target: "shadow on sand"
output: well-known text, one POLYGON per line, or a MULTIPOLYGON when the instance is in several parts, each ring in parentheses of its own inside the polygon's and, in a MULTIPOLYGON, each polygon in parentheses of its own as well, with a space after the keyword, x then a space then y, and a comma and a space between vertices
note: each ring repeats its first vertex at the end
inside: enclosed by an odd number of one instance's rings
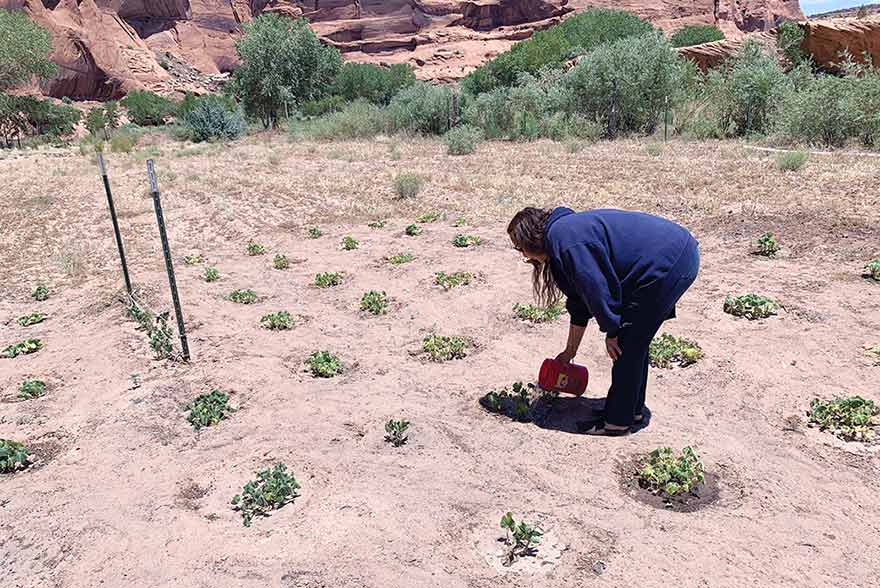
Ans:
MULTIPOLYGON (((552 406, 541 419, 534 421, 534 424, 541 428, 560 431, 575 434, 580 434, 578 430, 578 423, 594 421, 603 416, 605 400, 604 398, 596 398, 561 396, 553 402, 552 406)), ((636 433, 649 426, 652 416, 650 409, 646 406, 644 410, 642 423, 632 425, 632 433, 636 433)))

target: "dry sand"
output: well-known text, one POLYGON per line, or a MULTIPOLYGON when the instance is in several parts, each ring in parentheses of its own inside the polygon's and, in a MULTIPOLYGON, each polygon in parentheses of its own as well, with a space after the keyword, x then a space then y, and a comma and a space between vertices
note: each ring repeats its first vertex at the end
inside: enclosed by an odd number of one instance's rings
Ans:
MULTIPOLYGON (((32 446, 38 462, 29 470, 0 477, 0 556, 3 587, 321 587, 682 586, 878 586, 880 454, 797 424, 813 397, 859 394, 880 402, 880 373, 862 346, 880 343, 880 287, 859 277, 865 260, 880 256, 880 161, 815 156, 799 174, 784 174, 764 155, 748 155, 738 143, 671 144, 656 158, 637 142, 594 145, 574 154, 553 143, 485 145, 476 155, 451 159, 438 143, 420 140, 319 145, 263 136, 237 145, 181 148, 161 139, 136 154, 108 156, 134 279, 153 308, 171 310, 156 228, 142 173, 145 156, 156 156, 193 358, 190 365, 157 361, 116 298, 121 284, 104 196, 93 166, 75 150, 0 159, 0 344, 38 336, 46 347, 36 354, 0 362, 0 436, 32 446), (504 234, 505 220, 524 203, 639 208, 685 222, 701 242, 704 269, 665 331, 698 340, 707 358, 688 369, 652 370, 648 399, 650 426, 624 439, 590 438, 571 433, 573 422, 589 412, 589 401, 563 398, 543 425, 513 423, 483 412, 476 399, 493 388, 534 379, 540 361, 563 347, 567 320, 534 327, 511 317, 512 304, 529 301, 528 267, 519 263, 504 234), (636 501, 620 473, 632 457, 660 446, 695 446, 718 483, 718 500, 695 512, 676 513, 636 501), (286 462, 302 486, 300 499, 246 528, 228 502, 259 468, 286 462), (547 531, 537 555, 506 569, 498 561, 499 518, 508 510, 547 531), (219 425, 195 433, 185 419, 184 404, 215 387, 230 392, 238 412, 219 425), (464 360, 434 365, 411 353, 430 332, 471 336, 479 347, 464 360), (788 310, 777 317, 751 323, 722 313, 723 296, 754 291, 781 299, 788 310), (348 368, 341 377, 317 381, 304 371, 303 359, 320 348, 338 353, 348 368), (394 201, 389 176, 405 170, 431 176, 424 191, 412 201, 394 201), (749 255, 749 241, 770 228, 786 248, 775 261, 749 255), (434 271, 478 271, 481 280, 450 292, 431 285, 434 271), (382 289, 394 300, 389 315, 367 317, 357 307, 362 293, 382 289), (391 417, 412 420, 410 442, 397 450, 383 442, 383 423, 391 417), (261 315, 284 309, 299 318, 294 330, 275 333, 258 327, 261 315), (39 400, 17 401, 17 385, 28 376, 48 380, 51 391, 39 400), (208 285, 181 257, 201 252, 223 277, 208 285), (445 212, 417 238, 402 234, 418 213, 445 212), (344 271, 344 285, 324 291, 310 285, 319 271, 344 271), (235 288, 253 288, 262 299, 244 307, 223 299, 235 288), (481 236, 485 244, 465 251, 450 244, 459 231, 481 236), (49 321, 24 329, 13 319, 36 309, 49 314, 49 321), (29 299, 30 287, 45 279, 53 296, 41 304, 29 299), (382 258, 402 251, 415 254, 415 262, 392 268, 382 258), (274 253, 284 253, 294 262, 286 272, 271 269, 274 253), (245 256, 248 238, 267 245, 265 256, 245 256), (325 231, 321 239, 304 239, 305 227, 317 224, 325 231), (361 241, 357 251, 340 250, 343 234, 361 241), (388 217, 385 229, 368 229, 367 221, 388 217)), ((591 368, 590 398, 603 398, 611 370, 597 328, 591 324, 578 360, 591 368)))

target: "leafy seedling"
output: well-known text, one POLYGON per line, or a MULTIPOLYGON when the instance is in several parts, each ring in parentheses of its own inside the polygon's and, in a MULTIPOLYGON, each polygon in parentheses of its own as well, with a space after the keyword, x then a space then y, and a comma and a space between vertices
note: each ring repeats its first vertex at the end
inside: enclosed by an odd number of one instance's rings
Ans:
POLYGON ((273 260, 273 265, 274 269, 280 270, 284 270, 289 268, 290 264, 288 259, 285 255, 277 254, 273 260))
POLYGON ((405 229, 405 234, 408 236, 417 236, 422 234, 422 228, 415 224, 409 224, 405 229))
POLYGON ((250 527, 255 516, 268 516, 272 510, 276 510, 295 500, 300 495, 297 491, 301 487, 294 477, 288 473, 285 464, 278 464, 273 468, 267 468, 256 473, 257 479, 249 482, 244 486, 242 494, 234 496, 231 504, 241 512, 244 527, 250 527))
POLYGON ((184 257, 184 263, 187 265, 196 265, 204 262, 204 258, 200 253, 195 255, 188 255, 184 257))
POLYGON ((388 308, 388 299, 385 292, 369 291, 363 295, 360 304, 360 309, 374 315, 380 315, 386 313, 388 308))
POLYGON ((12 473, 17 470, 27 468, 30 464, 28 449, 23 444, 10 440, 4 439, 0 439, 0 473, 12 473))
POLYGON ((168 324, 169 313, 165 312, 156 317, 155 321, 148 333, 149 343, 151 349, 154 353, 156 359, 165 359, 171 357, 173 353, 173 333, 168 324))
POLYGON ((37 339, 27 339, 11 345, 5 348, 0 355, 7 358, 14 358, 20 355, 25 355, 37 352, 43 347, 41 340, 37 339))
POLYGON ((247 245, 246 251, 249 256, 254 256, 261 255, 265 254, 266 250, 264 246, 256 242, 250 241, 247 245))
POLYGON ((754 254, 768 257, 774 257, 780 251, 781 247, 771 233, 767 232, 754 242, 755 248, 754 254))
POLYGON ((407 263, 412 261, 416 258, 414 255, 407 253, 401 253, 388 257, 387 261, 393 265, 399 265, 407 263))
POLYGON ((506 388, 491 391, 479 399, 480 406, 493 413, 500 414, 519 422, 528 422, 534 420, 550 407, 554 400, 558 399, 558 393, 553 391, 545 391, 532 384, 525 384, 517 382, 512 385, 510 389, 506 388))
POLYGON ((430 213, 425 213, 416 218, 417 222, 422 224, 433 223, 441 218, 441 214, 434 212, 428 212, 430 213))
POLYGON ((467 224, 466 219, 462 218, 464 217, 459 217, 453 222, 453 226, 455 227, 459 227, 463 226, 467 224))
POLYGON ((808 414, 810 426, 817 426, 823 431, 828 430, 838 437, 848 441, 860 441, 864 442, 872 440, 876 434, 875 430, 880 423, 880 407, 871 400, 867 400, 859 396, 848 397, 827 401, 816 399, 812 400, 808 414))
POLYGON ((327 351, 320 351, 314 353, 306 359, 306 363, 313 377, 327 378, 331 378, 341 373, 343 368, 342 364, 338 357, 327 351))
POLYGON ((480 245, 482 242, 481 238, 474 236, 469 235, 459 234, 452 240, 452 244, 456 247, 463 248, 471 247, 480 245))
POLYGON ((669 447, 662 447, 652 451, 638 473, 638 481, 641 487, 649 490, 655 494, 671 497, 688 493, 698 485, 704 482, 704 468, 701 459, 691 447, 685 447, 678 456, 669 447))
POLYGON ((348 251, 354 250, 358 249, 359 242, 350 236, 345 236, 342 240, 342 249, 348 251))
POLYGON ((252 290, 248 289, 238 289, 231 292, 228 297, 230 301, 240 304, 252 304, 258 301, 258 295, 252 290))
POLYGON ((368 222, 368 227, 372 229, 380 229, 384 228, 387 224, 387 221, 383 219, 378 219, 369 223, 368 222))
POLYGON ((342 274, 335 272, 325 272, 316 274, 315 281, 315 285, 321 288, 334 287, 340 285, 342 282, 342 274))
POLYGON ((25 327, 34 325, 43 322, 48 316, 42 313, 35 312, 30 314, 19 317, 16 322, 21 326, 25 327))
POLYGON ((652 366, 660 368, 670 368, 675 365, 686 367, 695 363, 703 358, 703 352, 697 343, 684 338, 674 336, 664 332, 660 337, 653 339, 649 347, 649 361, 652 366))
POLYGON ((411 198, 417 195, 421 190, 425 182, 425 178, 417 174, 411 173, 402 173, 393 177, 393 183, 394 189, 399 198, 411 198))
POLYGON ((410 424, 409 421, 391 419, 385 425, 385 429, 386 433, 385 437, 385 441, 390 443, 395 447, 399 447, 405 444, 408 438, 406 432, 410 424))
POLYGON ((25 400, 34 399, 45 395, 47 387, 44 381, 32 379, 28 379, 20 384, 18 397, 25 400))
POLYGON ((727 296, 724 303, 724 312, 739 317, 744 317, 750 320, 762 319, 775 315, 777 310, 782 307, 779 303, 765 296, 753 294, 748 294, 739 296, 727 296))
POLYGON ((32 291, 32 296, 34 300, 39 301, 46 301, 49 297, 49 290, 46 286, 42 284, 38 284, 32 291))
POLYGON ((451 274, 447 274, 444 272, 437 272, 435 275, 435 283, 447 290, 455 287, 467 285, 470 283, 473 277, 469 272, 455 272, 451 274))
POLYGON ((433 361, 440 362, 466 358, 467 354, 467 350, 473 345, 466 338, 458 336, 451 336, 431 335, 423 339, 423 350, 429 357, 433 361))
POLYGON ((561 305, 555 305, 547 307, 543 307, 530 304, 520 304, 518 303, 514 305, 513 310, 515 317, 521 320, 536 323, 552 322, 560 317, 563 309, 561 305))
POLYGON ((206 267, 204 274, 204 280, 207 282, 214 282, 220 279, 219 273, 217 269, 213 267, 206 267))
POLYGON ((217 389, 213 389, 210 393, 200 395, 185 407, 190 412, 186 419, 193 427, 196 430, 217 424, 222 420, 227 418, 235 410, 227 404, 229 399, 228 395, 217 389))
POLYGON ((880 259, 874 259, 865 264, 865 277, 872 280, 880 282, 880 259))
POLYGON ((320 238, 323 234, 321 230, 317 227, 312 227, 308 229, 307 234, 309 238, 314 239, 320 238))
POLYGON ((271 330, 289 330, 293 328, 293 321, 288 311, 280 311, 278 312, 270 313, 263 316, 260 320, 260 325, 264 328, 271 330))
POLYGON ((509 547, 509 551, 505 555, 503 563, 506 567, 512 565, 518 557, 533 556, 538 552, 536 546, 543 533, 537 526, 521 521, 518 525, 513 517, 511 512, 507 512, 502 518, 499 525, 506 531, 505 544, 509 547))

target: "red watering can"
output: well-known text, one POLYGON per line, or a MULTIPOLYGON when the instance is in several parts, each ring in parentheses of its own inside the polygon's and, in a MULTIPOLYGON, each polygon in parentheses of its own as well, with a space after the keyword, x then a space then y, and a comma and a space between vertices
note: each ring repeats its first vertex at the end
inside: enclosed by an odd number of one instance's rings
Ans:
POLYGON ((563 364, 554 359, 549 358, 544 360, 540 369, 538 381, 541 388, 545 390, 580 396, 586 391, 589 378, 589 373, 586 367, 571 363, 563 364))

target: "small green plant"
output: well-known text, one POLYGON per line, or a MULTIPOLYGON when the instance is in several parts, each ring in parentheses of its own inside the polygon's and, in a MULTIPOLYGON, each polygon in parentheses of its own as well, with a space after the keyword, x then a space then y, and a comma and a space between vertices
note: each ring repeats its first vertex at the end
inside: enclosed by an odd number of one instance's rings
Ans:
POLYGON ((213 389, 210 393, 200 395, 185 407, 190 412, 186 419, 193 427, 196 430, 217 424, 222 420, 227 418, 235 410, 227 404, 229 399, 228 395, 217 389, 213 389))
POLYGON ((395 420, 391 419, 385 425, 385 429, 386 433, 385 437, 385 441, 390 443, 395 447, 399 447, 405 444, 408 438, 406 432, 411 422, 404 420, 395 420))
POLYGON ((754 243, 755 247, 755 254, 767 257, 775 257, 775 256, 781 248, 771 232, 767 232, 758 238, 754 243))
POLYGON ((288 311, 280 311, 264 315, 260 320, 261 327, 271 330, 289 330, 293 328, 293 321, 288 311))
POLYGON ((508 566, 512 565, 517 558, 527 556, 534 556, 537 550, 535 546, 539 543, 539 540, 543 533, 537 526, 521 521, 517 524, 513 517, 511 512, 507 512, 502 518, 499 525, 506 531, 505 543, 509 547, 509 551, 505 554, 504 565, 508 566))
POLYGON ((433 223, 441 218, 441 214, 436 212, 428 212, 430 213, 425 213, 416 218, 417 222, 422 224, 433 223))
POLYGON ((867 400, 859 396, 848 397, 827 401, 816 399, 812 400, 808 414, 810 425, 819 427, 821 431, 830 430, 835 436, 848 441, 871 441, 875 436, 875 429, 880 423, 880 419, 876 418, 880 413, 880 407, 871 400, 867 400))
POLYGON ((453 223, 454 228, 455 227, 460 227, 466 225, 467 223, 466 219, 462 217, 458 217, 460 218, 455 219, 453 223))
POLYGON ((481 245, 482 241, 481 238, 474 236, 459 234, 452 241, 452 243, 455 247, 464 248, 481 245))
POLYGON ((21 326, 25 327, 34 325, 42 322, 47 319, 47 315, 37 312, 35 312, 30 314, 19 317, 16 322, 21 326))
POLYGON ((18 397, 22 399, 34 399, 43 396, 46 392, 46 383, 40 380, 28 379, 20 384, 18 397))
POLYGON ((447 153, 454 156, 467 155, 474 152, 483 139, 483 134, 481 130, 473 126, 465 125, 461 125, 451 129, 443 136, 443 140, 447 148, 447 153))
POLYGON ((491 391, 480 398, 479 403, 485 409, 493 413, 504 415, 518 422, 527 422, 541 418, 558 397, 558 393, 554 391, 544 391, 532 384, 525 384, 516 381, 509 390, 507 387, 491 391))
POLYGON ((264 246, 256 242, 250 241, 247 245, 246 251, 249 256, 254 256, 261 255, 265 254, 266 250, 264 246))
POLYGON ((466 338, 458 336, 451 336, 431 335, 423 339, 422 349, 429 357, 432 361, 439 362, 465 358, 467 355, 467 350, 471 347, 471 343, 466 338))
POLYGON ((405 234, 408 236, 417 236, 422 234, 422 228, 415 224, 409 224, 405 229, 405 234))
POLYGON ((228 297, 230 301, 240 304, 252 304, 258 301, 258 295, 252 290, 248 289, 238 289, 231 292, 228 297))
POLYGON ((346 236, 342 238, 342 243, 341 245, 343 250, 349 251, 358 249, 359 242, 350 236, 346 236))
POLYGON ((324 272, 316 274, 315 281, 315 286, 322 288, 332 287, 340 285, 342 282, 342 274, 337 272, 324 272))
POLYGON ((703 352, 697 343, 684 338, 674 336, 664 332, 660 337, 653 339, 649 347, 649 361, 652 366, 660 368, 670 368, 676 364, 683 368, 695 363, 703 358, 703 352))
POLYGON ((397 175, 393 179, 393 184, 394 190, 399 198, 409 198, 414 197, 420 192, 423 187, 426 179, 416 173, 402 173, 397 175))
POLYGON ((12 473, 17 470, 27 468, 30 464, 28 449, 23 444, 10 440, 4 439, 0 439, 0 473, 12 473))
POLYGON ((782 171, 798 171, 805 165, 809 158, 808 153, 797 151, 781 153, 776 157, 777 167, 782 171))
POLYGON ((449 274, 442 272, 435 273, 435 283, 447 290, 455 287, 467 285, 470 283, 473 277, 471 273, 459 271, 449 274))
POLYGON ((323 234, 321 230, 317 227, 312 227, 308 229, 307 234, 309 238, 314 239, 320 238, 323 234))
POLYGON ((880 282, 880 258, 869 261, 865 266, 865 277, 872 280, 880 282))
POLYGON ((200 254, 195 254, 193 255, 188 255, 184 257, 184 263, 187 265, 196 265, 204 262, 204 257, 200 254))
POLYGON ((779 303, 765 296, 754 294, 748 294, 739 296, 727 296, 724 303, 724 312, 739 317, 744 317, 750 320, 766 318, 776 314, 776 312, 781 306, 779 303))
POLYGON ((368 227, 372 229, 380 229, 384 228, 387 224, 387 221, 383 219, 378 219, 369 223, 368 222, 368 227))
POLYGON ((0 355, 7 358, 14 358, 20 355, 24 355, 34 353, 42 349, 42 342, 38 339, 27 339, 11 345, 5 348, 0 355))
POLYGON ((157 359, 165 359, 171 357, 173 352, 173 334, 167 322, 169 314, 166 312, 157 316, 154 323, 148 333, 149 345, 154 354, 157 359))
POLYGON ((530 304, 522 304, 516 303, 513 308, 514 315, 521 320, 536 323, 551 322, 556 320, 561 316, 563 308, 560 304, 548 307, 543 307, 530 304))
POLYGON ((342 364, 338 357, 327 351, 320 351, 314 353, 306 359, 306 363, 314 377, 327 378, 331 378, 341 373, 343 368, 342 364))
POLYGON ((297 491, 301 487, 294 477, 288 473, 285 464, 278 464, 273 468, 267 468, 256 473, 257 479, 249 482, 244 486, 242 494, 234 496, 232 500, 232 505, 241 511, 244 527, 250 527, 255 516, 268 516, 272 510, 276 510, 295 500, 299 495, 297 491))
POLYGON ((413 261, 416 257, 414 255, 407 253, 400 253, 387 258, 387 261, 393 265, 399 265, 413 261))
POLYGON ((44 301, 48 299, 50 294, 48 287, 43 284, 39 284, 32 290, 32 297, 37 301, 44 301))
POLYGON ((206 267, 204 273, 204 280, 207 282, 214 282, 220 279, 219 271, 214 267, 206 267))
POLYGON ((363 295, 360 304, 360 309, 374 315, 380 315, 386 313, 388 308, 388 300, 386 292, 370 291, 363 295))
POLYGON ((659 157, 663 152, 663 145, 656 143, 652 143, 647 145, 645 149, 649 156, 654 157, 659 157))
POLYGON ((669 447, 662 447, 652 451, 642 465, 638 475, 638 481, 641 487, 645 488, 656 494, 664 495, 670 497, 688 493, 698 485, 704 482, 704 469, 702 461, 695 451, 690 447, 683 448, 680 455, 676 455, 669 447))
POLYGON ((284 270, 289 268, 290 264, 288 259, 285 255, 277 254, 273 260, 273 265, 274 269, 280 270, 284 270))

